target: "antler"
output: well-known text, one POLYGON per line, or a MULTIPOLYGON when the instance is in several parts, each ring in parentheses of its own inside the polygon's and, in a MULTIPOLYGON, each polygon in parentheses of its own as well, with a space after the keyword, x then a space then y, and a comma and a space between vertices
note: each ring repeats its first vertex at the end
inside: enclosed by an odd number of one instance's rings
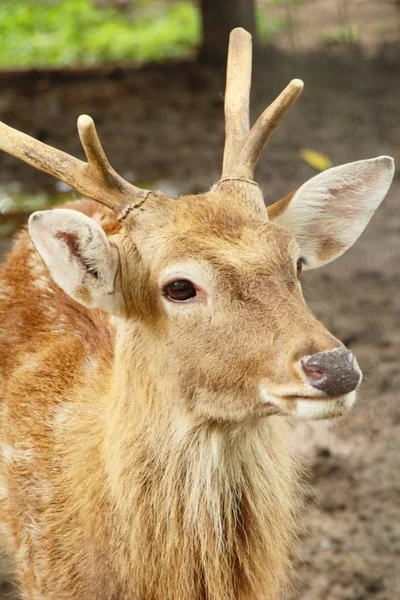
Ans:
MULTIPOLYGON (((127 214, 123 209, 128 206, 132 208, 140 205, 151 192, 138 188, 124 180, 110 165, 99 140, 93 120, 88 115, 81 115, 78 120, 78 131, 88 162, 84 162, 64 152, 47 145, 0 122, 0 149, 65 182, 79 192, 105 205, 121 216, 127 214)), ((294 79, 274 102, 266 109, 250 130, 249 121, 249 103, 251 83, 251 64, 252 60, 251 37, 243 28, 236 28, 231 32, 228 53, 227 76, 225 104, 225 121, 226 137, 223 162, 222 179, 238 178, 252 180, 256 164, 271 134, 297 99, 304 85, 300 80, 294 79)))
POLYGON ((298 98, 303 88, 303 82, 297 79, 292 80, 286 88, 270 106, 260 116, 249 132, 249 103, 251 83, 252 52, 251 41, 251 35, 242 28, 236 28, 231 32, 229 41, 225 103, 225 143, 223 163, 222 179, 235 177, 253 180, 255 166, 266 144, 272 133, 298 98))
POLYGON ((128 205, 142 202, 150 192, 136 187, 126 181, 116 173, 109 163, 99 140, 92 118, 86 115, 81 115, 78 120, 78 130, 80 139, 88 161, 86 163, 60 150, 56 149, 41 142, 0 122, 0 149, 63 181, 79 192, 105 205, 118 214, 128 205))

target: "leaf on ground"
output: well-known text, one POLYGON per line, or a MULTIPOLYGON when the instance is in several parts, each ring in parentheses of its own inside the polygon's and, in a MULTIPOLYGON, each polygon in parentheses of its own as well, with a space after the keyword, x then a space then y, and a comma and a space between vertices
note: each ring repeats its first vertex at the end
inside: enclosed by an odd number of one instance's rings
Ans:
POLYGON ((313 168, 318 171, 323 171, 331 167, 332 167, 332 162, 330 158, 326 155, 316 151, 309 149, 304 148, 300 150, 300 157, 308 164, 313 168))

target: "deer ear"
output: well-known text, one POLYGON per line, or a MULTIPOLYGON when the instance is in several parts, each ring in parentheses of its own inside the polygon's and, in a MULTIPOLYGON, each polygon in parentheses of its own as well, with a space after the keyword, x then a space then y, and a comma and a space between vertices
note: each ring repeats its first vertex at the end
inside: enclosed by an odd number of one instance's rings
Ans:
POLYGON ((56 209, 51 211, 41 211, 33 213, 29 220, 29 233, 36 248, 47 267, 54 281, 72 298, 78 302, 90 308, 101 308, 113 313, 118 313, 118 303, 115 288, 115 280, 119 262, 118 250, 111 245, 103 229, 95 222, 84 214, 73 210, 63 209, 56 209))
POLYGON ((271 221, 284 226, 291 230, 295 235, 305 261, 305 268, 312 269, 323 265, 335 259, 351 247, 363 231, 388 191, 394 175, 394 160, 386 155, 377 158, 355 162, 326 170, 309 180, 292 195, 287 197, 268 208, 268 214, 271 221))

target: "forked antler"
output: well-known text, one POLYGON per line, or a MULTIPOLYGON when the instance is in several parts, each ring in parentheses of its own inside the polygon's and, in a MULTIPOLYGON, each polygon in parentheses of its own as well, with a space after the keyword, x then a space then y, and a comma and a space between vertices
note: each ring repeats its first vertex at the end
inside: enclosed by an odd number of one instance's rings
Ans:
POLYGON ((233 178, 253 179, 255 166, 266 144, 272 133, 298 98, 303 88, 303 82, 297 79, 292 80, 286 88, 278 97, 262 114, 250 130, 249 119, 249 108, 251 83, 252 51, 251 35, 242 28, 235 28, 230 35, 228 57, 225 99, 225 143, 222 175, 222 179, 233 178))
MULTIPOLYGON (((140 205, 151 192, 138 188, 124 180, 110 165, 99 140, 93 120, 88 115, 81 115, 78 120, 78 131, 88 162, 86 163, 68 154, 45 144, 0 122, 0 149, 65 182, 79 192, 105 205, 122 217, 129 213, 130 209, 140 205)), ((274 102, 266 109, 250 130, 249 121, 249 103, 251 83, 251 65, 252 59, 251 36, 243 28, 237 28, 231 32, 229 44, 225 104, 225 119, 226 137, 223 163, 222 180, 234 178, 252 180, 256 163, 271 134, 297 99, 303 89, 303 83, 299 80, 293 80, 274 102)))
POLYGON ((136 187, 123 179, 110 165, 99 140, 92 118, 86 115, 81 115, 78 120, 78 130, 80 139, 88 161, 86 163, 60 150, 56 149, 41 142, 0 122, 0 149, 63 181, 79 192, 105 205, 118 214, 128 205, 140 204, 150 192, 136 187))

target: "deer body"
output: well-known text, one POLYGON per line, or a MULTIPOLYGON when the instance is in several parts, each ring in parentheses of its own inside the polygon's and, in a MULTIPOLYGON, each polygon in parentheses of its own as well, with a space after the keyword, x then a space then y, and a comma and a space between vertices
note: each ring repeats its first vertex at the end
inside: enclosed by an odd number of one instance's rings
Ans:
MULTIPOLYGON (((92 311, 71 300, 54 283, 25 232, 1 271, 2 301, 0 305, 0 321, 5 324, 12 318, 12 336, 8 327, 1 331, 1 375, 8 383, 2 402, 3 477, 10 496, 3 499, 5 513, 8 505, 20 518, 7 521, 14 535, 16 556, 22 568, 22 582, 34 597, 61 599, 84 598, 179 598, 183 599, 224 598, 273 598, 278 585, 284 585, 290 565, 288 556, 295 532, 295 513, 298 502, 297 475, 285 441, 287 423, 280 417, 233 424, 205 424, 181 413, 164 377, 150 376, 147 362, 157 354, 157 340, 142 353, 140 324, 115 323, 102 311, 92 311), (129 354, 130 369, 118 368, 124 354, 129 354), (160 397, 165 405, 160 414, 160 397)), ((101 221, 107 231, 115 231, 120 226, 92 202, 81 202, 76 205, 101 221)))
POLYGON ((319 267, 341 255, 357 239, 388 190, 393 174, 393 160, 385 156, 334 168, 311 179, 295 192, 267 209, 253 175, 255 163, 273 129, 298 97, 302 84, 295 79, 249 130, 248 115, 250 37, 241 29, 231 35, 225 107, 226 139, 222 178, 208 193, 171 199, 162 193, 139 190, 119 177, 109 165, 90 117, 80 117, 78 128, 88 160, 87 164, 0 124, 0 147, 69 183, 109 208, 84 200, 62 209, 34 213, 29 220, 29 234, 23 231, 0 271, 0 348, 1 522, 9 551, 14 556, 23 597, 28 600, 270 600, 285 597, 292 577, 291 564, 300 494, 299 469, 288 448, 289 418, 314 419, 342 415, 352 407, 361 374, 353 355, 307 311, 298 279, 302 269, 319 267))

